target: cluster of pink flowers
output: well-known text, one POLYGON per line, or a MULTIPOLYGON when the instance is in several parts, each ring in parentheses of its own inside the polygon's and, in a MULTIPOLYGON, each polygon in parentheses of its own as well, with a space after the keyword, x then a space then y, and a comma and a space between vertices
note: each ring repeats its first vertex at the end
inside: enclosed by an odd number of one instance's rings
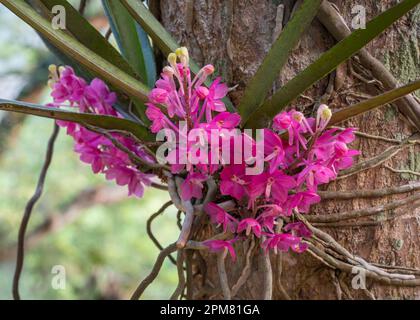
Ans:
MULTIPOLYGON (((237 130, 241 120, 239 114, 228 112, 222 100, 228 92, 228 87, 216 78, 208 88, 204 83, 214 70, 213 66, 208 65, 203 68, 192 79, 188 63, 188 53, 185 48, 181 48, 168 56, 169 66, 165 67, 155 87, 150 93, 148 107, 146 114, 152 122, 151 129, 155 133, 163 129, 174 131, 178 138, 186 136, 191 129, 201 129, 203 134, 194 139, 185 138, 188 143, 175 145, 168 155, 173 173, 184 173, 186 177, 181 188, 181 198, 186 201, 193 201, 203 199, 206 181, 211 178, 218 179, 220 196, 225 200, 230 198, 236 200, 237 208, 230 214, 217 204, 212 202, 206 205, 205 210, 214 224, 232 235, 230 240, 210 240, 205 243, 214 251, 227 249, 234 259, 233 242, 251 235, 261 239, 262 247, 266 249, 301 252, 307 248, 302 238, 309 237, 311 233, 302 222, 287 223, 280 228, 276 228, 279 219, 292 216, 293 210, 302 213, 308 213, 311 205, 319 202, 320 198, 317 192, 318 186, 334 180, 340 170, 350 167, 358 152, 347 147, 355 138, 352 128, 342 131, 334 129, 325 130, 332 113, 326 105, 320 105, 316 118, 307 118, 300 112, 293 110, 278 114, 273 121, 272 130, 264 128, 264 171, 256 175, 246 175, 246 156, 241 163, 215 163, 208 160, 220 155, 218 150, 208 150, 203 162, 193 163, 188 155, 204 152, 196 146, 202 144, 202 140, 212 140, 211 129, 237 130), (186 162, 179 161, 181 157, 186 158, 186 162)), ((255 157, 258 142, 241 132, 243 144, 250 144, 255 157)), ((234 144, 234 135, 221 134, 216 138, 222 143, 234 144)), ((230 155, 232 159, 238 146, 234 146, 230 155)))
MULTIPOLYGON (((312 205, 319 202, 318 187, 335 179, 340 171, 351 166, 358 151, 349 149, 347 145, 355 139, 353 128, 343 130, 326 129, 332 113, 326 105, 319 106, 316 118, 307 118, 300 112, 293 110, 282 112, 274 118, 271 129, 264 129, 262 142, 239 130, 241 119, 240 114, 229 112, 223 100, 228 92, 228 87, 217 78, 209 85, 205 85, 215 68, 211 65, 206 65, 193 77, 189 67, 189 56, 186 48, 180 48, 168 56, 169 65, 164 68, 154 89, 150 91, 146 114, 151 123, 150 128, 153 133, 170 132, 175 136, 175 142, 167 155, 171 171, 184 177, 180 190, 182 200, 194 203, 203 199, 208 189, 207 182, 212 179, 217 183, 218 191, 214 202, 207 203, 204 208, 212 223, 228 236, 227 240, 208 240, 204 243, 213 251, 227 250, 235 260, 234 242, 252 236, 260 239, 261 246, 266 250, 303 252, 307 247, 303 239, 312 235, 303 223, 295 220, 294 212, 308 213, 312 205), (260 172, 249 174, 249 170, 259 157, 262 164, 260 172), (227 212, 220 203, 234 200, 235 208, 227 212), (225 145, 231 146, 227 155, 222 152, 225 145), (210 149, 199 148, 211 140, 210 149), (191 137, 194 130, 199 132, 191 137), (250 154, 245 153, 245 149, 250 150, 250 154)), ((104 173, 107 179, 114 179, 118 185, 128 185, 129 194, 142 196, 144 187, 151 184, 152 175, 141 172, 126 153, 117 148, 108 138, 72 122, 57 121, 60 126, 67 128, 67 133, 75 140, 75 151, 80 154, 80 159, 91 165, 94 173, 104 173)), ((51 82, 53 102, 52 107, 62 108, 65 102, 82 112, 121 117, 112 106, 116 101, 116 95, 110 91, 103 81, 95 78, 90 84, 76 76, 70 67, 57 69, 53 66, 50 71, 53 75, 51 82)), ((115 132, 110 134, 133 153, 147 161, 155 162, 134 139, 115 132)))
MULTIPOLYGON (((108 180, 115 180, 117 184, 122 186, 128 185, 129 195, 143 196, 144 187, 151 184, 152 175, 143 173, 137 169, 130 159, 128 155, 116 147, 109 139, 102 135, 73 122, 61 121, 56 121, 59 126, 66 128, 67 134, 73 138, 75 144, 74 149, 80 156, 81 161, 90 164, 94 173, 103 173, 108 180)), ((116 101, 116 94, 110 91, 104 82, 99 79, 93 79, 89 85, 85 80, 76 76, 71 67, 60 67, 58 71, 56 66, 50 66, 51 79, 49 84, 52 89, 51 95, 53 99, 53 103, 49 104, 50 107, 61 108, 65 107, 76 108, 81 112, 86 113, 91 113, 116 117, 121 117, 112 106, 116 101)), ((111 135, 132 152, 144 159, 150 161, 154 161, 135 140, 117 133, 110 133, 111 135)))

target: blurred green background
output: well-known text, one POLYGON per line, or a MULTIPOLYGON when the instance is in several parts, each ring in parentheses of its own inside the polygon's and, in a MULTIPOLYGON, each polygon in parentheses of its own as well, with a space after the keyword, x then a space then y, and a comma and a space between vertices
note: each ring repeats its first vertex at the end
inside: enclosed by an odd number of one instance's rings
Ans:
MULTIPOLYGON (((73 150, 72 139, 62 131, 59 136, 43 196, 34 209, 28 232, 40 235, 26 252, 24 268, 20 286, 22 299, 123 299, 128 298, 140 280, 149 273, 159 251, 146 235, 146 219, 170 199, 165 192, 149 189, 142 199, 126 197, 126 191, 107 182, 103 176, 92 174, 90 167, 80 162, 73 150), (72 216, 74 221, 64 224, 59 230, 41 233, 36 231, 38 227, 48 222, 51 217, 64 217, 72 216), (66 285, 65 289, 53 289, 52 282, 55 275, 51 272, 55 266, 64 266, 66 285), (95 191, 100 193, 102 197, 83 205, 79 204, 84 197, 95 191)), ((11 287, 15 263, 15 253, 13 249, 16 243, 18 229, 26 202, 33 194, 45 153, 47 140, 52 130, 53 121, 32 117, 15 117, 0 111, 0 299, 11 299, 11 287)), ((0 6, 0 97, 5 98, 36 100, 43 103, 48 101, 48 89, 44 87, 47 80, 47 65, 54 61, 36 34, 22 22, 4 8, 0 6)), ((160 274, 144 295, 145 299, 168 298, 176 285, 176 268, 167 260, 160 274)), ((173 242, 177 235, 176 212, 172 207, 154 222, 154 232, 163 245, 173 242)), ((88 13, 93 20, 98 13, 96 4, 100 5, 100 1, 93 1, 88 13)))

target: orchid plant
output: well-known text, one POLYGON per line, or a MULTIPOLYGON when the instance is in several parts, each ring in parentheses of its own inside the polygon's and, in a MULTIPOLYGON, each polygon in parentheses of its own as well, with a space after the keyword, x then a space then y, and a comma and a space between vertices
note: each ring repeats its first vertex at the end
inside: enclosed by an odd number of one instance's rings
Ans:
MULTIPOLYGON (((317 192, 318 186, 330 182, 336 178, 340 170, 352 167, 353 157, 360 153, 347 147, 354 139, 354 127, 341 131, 327 128, 332 111, 325 105, 320 105, 316 118, 308 118, 296 110, 284 111, 274 117, 271 129, 264 129, 262 143, 263 154, 256 154, 257 142, 250 136, 239 141, 250 145, 255 157, 262 156, 265 166, 260 174, 246 175, 247 164, 243 157, 241 162, 208 163, 214 153, 222 159, 221 148, 206 150, 206 157, 198 156, 196 162, 192 156, 194 151, 203 152, 200 148, 201 138, 183 145, 177 143, 169 153, 170 173, 174 175, 178 174, 185 177, 180 187, 181 201, 202 201, 205 193, 205 182, 212 178, 219 187, 213 201, 206 203, 204 209, 216 227, 230 234, 226 240, 207 240, 205 245, 214 251, 228 249, 235 260, 235 252, 232 246, 234 242, 245 237, 262 237, 261 246, 267 250, 304 252, 306 246, 302 239, 312 234, 302 222, 278 221, 292 216, 293 211, 308 213, 312 204, 318 203, 321 199, 317 192), (235 202, 229 213, 217 204, 218 199, 235 202), (186 164, 180 164, 181 155, 187 155, 186 164)), ((241 118, 239 114, 228 112, 222 100, 228 92, 228 87, 217 77, 208 87, 203 83, 214 71, 213 65, 205 65, 192 79, 188 50, 184 46, 168 56, 169 65, 164 68, 159 79, 149 95, 146 114, 151 122, 150 129, 153 133, 170 131, 175 135, 190 135, 191 129, 201 129, 205 139, 210 140, 212 136, 218 137, 216 147, 233 144, 236 138, 245 134, 233 130, 238 128, 241 118), (184 123, 187 128, 183 134, 180 123, 184 123)), ((141 197, 145 186, 150 186, 153 175, 142 171, 128 155, 115 145, 115 140, 127 150, 147 162, 154 162, 153 154, 149 154, 141 143, 120 133, 110 133, 112 140, 81 125, 66 121, 57 121, 75 141, 75 151, 83 162, 90 164, 94 173, 102 173, 110 180, 115 180, 118 185, 127 185, 129 194, 141 197)), ((60 108, 65 101, 72 107, 78 108, 80 112, 122 117, 112 106, 116 100, 116 96, 101 79, 93 79, 90 84, 75 74, 72 68, 51 66, 52 107, 60 108)), ((230 159, 234 160, 234 150, 230 150, 230 159)))
MULTIPOLYGON (((114 34, 120 47, 119 52, 100 34, 66 1, 41 0, 31 6, 22 0, 1 0, 3 4, 39 32, 53 51, 62 59, 65 66, 50 66, 50 83, 52 102, 45 107, 0 99, 0 109, 54 118, 74 141, 74 150, 95 174, 101 173, 121 186, 127 186, 129 195, 142 197, 145 187, 158 187, 168 191, 172 202, 185 216, 179 240, 161 252, 163 259, 175 250, 192 249, 209 250, 223 257, 228 254, 236 261, 235 247, 248 239, 256 240, 267 256, 270 252, 287 251, 301 253, 308 249, 308 241, 312 236, 313 228, 305 222, 302 214, 310 214, 312 205, 321 202, 318 187, 336 179, 341 171, 351 167, 359 151, 351 149, 350 145, 355 139, 355 128, 338 129, 332 125, 390 102, 420 88, 420 80, 334 113, 325 103, 319 106, 314 117, 296 110, 291 102, 309 87, 336 68, 419 2, 414 0, 404 0, 370 22, 365 30, 358 30, 334 47, 268 99, 267 94, 301 35, 316 15, 323 0, 305 0, 273 45, 267 56, 246 89, 239 105, 233 106, 228 95, 230 89, 215 73, 215 67, 209 64, 201 68, 192 60, 186 47, 180 47, 139 0, 103 1, 114 34), (57 3, 62 4, 73 22, 66 33, 52 28, 47 18, 34 10, 48 11, 57 3), (160 49, 168 58, 156 82, 152 46, 160 49), (214 237, 206 239, 193 239, 199 229, 207 226, 207 220, 212 224, 214 237), (258 129, 259 139, 244 129, 258 129)), ((133 297, 138 298, 147 286, 147 281, 139 286, 133 297)))

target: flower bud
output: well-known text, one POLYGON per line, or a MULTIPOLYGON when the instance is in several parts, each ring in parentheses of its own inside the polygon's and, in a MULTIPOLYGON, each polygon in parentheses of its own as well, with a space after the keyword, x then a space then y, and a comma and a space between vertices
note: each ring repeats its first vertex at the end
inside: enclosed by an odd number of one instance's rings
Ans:
POLYGON ((321 131, 324 130, 330 120, 332 116, 332 113, 330 109, 327 105, 323 104, 321 104, 318 109, 317 114, 316 124, 317 130, 321 131))
POLYGON ((207 88, 203 86, 199 86, 196 90, 196 92, 199 98, 201 99, 205 99, 209 93, 209 90, 207 88))
POLYGON ((48 84, 47 82, 49 88, 54 89, 54 84, 55 86, 56 81, 52 79, 48 80, 48 84))
POLYGON ((52 74, 57 74, 57 66, 54 64, 50 64, 52 65, 49 65, 48 69, 51 75, 52 74))
POLYGON ((177 55, 174 53, 170 53, 168 56, 168 61, 169 63, 172 67, 176 65, 177 59, 177 55))
POLYGON ((205 66, 204 66, 202 70, 203 70, 203 71, 206 75, 210 75, 213 74, 215 69, 213 65, 209 64, 205 66))
POLYGON ((148 98, 149 96, 149 99, 152 103, 161 104, 165 103, 167 101, 168 93, 166 90, 158 88, 156 88, 150 91, 148 98))
POLYGON ((318 112, 319 118, 325 121, 329 121, 332 115, 332 113, 330 109, 327 105, 323 104, 319 106, 318 112))
POLYGON ((169 66, 165 66, 163 69, 162 73, 167 76, 172 77, 174 74, 174 70, 173 68, 169 66))
POLYGON ((177 49, 176 49, 175 53, 179 58, 181 62, 184 66, 188 66, 189 62, 189 56, 188 49, 185 47, 181 47, 177 49))
POLYGON ((303 120, 304 116, 301 112, 295 111, 294 113, 293 111, 292 117, 294 120, 300 123, 303 120))
POLYGON ((48 81, 48 84, 52 89, 51 85, 52 85, 59 80, 59 74, 57 68, 57 66, 53 64, 52 64, 48 67, 49 73, 49 77, 50 81, 48 81))

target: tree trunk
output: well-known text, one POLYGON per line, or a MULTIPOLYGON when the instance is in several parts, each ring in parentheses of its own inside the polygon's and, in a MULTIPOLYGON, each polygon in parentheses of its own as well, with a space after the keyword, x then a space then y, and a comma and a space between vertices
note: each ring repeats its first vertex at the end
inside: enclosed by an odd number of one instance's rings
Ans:
MULTIPOLYGON (((213 63, 217 71, 230 86, 239 85, 229 96, 237 104, 248 81, 255 72, 269 49, 275 35, 288 20, 296 1, 292 0, 263 1, 257 0, 238 1, 226 0, 160 0, 160 4, 153 0, 153 8, 169 32, 183 45, 187 45, 192 55, 200 64, 213 63)), ((419 287, 397 287, 378 284, 368 279, 366 290, 352 289, 352 276, 327 267, 309 254, 286 253, 280 257, 271 256, 271 262, 274 275, 273 298, 284 299, 288 296, 294 299, 353 299, 420 298, 419 287)), ((390 214, 397 214, 396 218, 372 226, 337 228, 323 228, 351 252, 373 263, 420 268, 419 211, 409 206, 379 215, 375 216, 374 222, 390 214)), ((415 10, 406 15, 368 46, 368 51, 383 62, 403 84, 419 78, 420 62, 418 41, 420 30, 420 5, 415 10)), ((369 73, 354 59, 343 65, 331 76, 327 77, 308 90, 305 95, 311 97, 315 103, 325 100, 334 110, 364 99, 364 95, 375 95, 380 92, 375 84, 366 84, 350 70, 368 77, 369 73), (333 87, 333 93, 328 93, 329 82, 333 87)), ((316 18, 295 50, 273 87, 274 91, 337 42, 316 18)), ((404 139, 415 131, 407 124, 394 106, 385 106, 379 110, 368 113, 347 122, 344 126, 353 126, 366 133, 397 139, 404 139)), ((342 190, 373 189, 406 184, 419 178, 413 175, 394 173, 382 165, 327 185, 326 190, 342 190)), ((195 272, 192 297, 197 299, 222 298, 217 269, 216 256, 212 254, 194 255, 192 261, 195 272)), ((374 206, 406 197, 410 194, 372 199, 330 200, 314 207, 311 214, 330 214, 374 206)), ((247 299, 259 299, 263 297, 262 286, 265 274, 263 261, 256 255, 252 260, 250 276, 234 298, 247 299)), ((418 145, 404 150, 385 163, 394 168, 420 171, 420 154, 418 145)), ((380 153, 392 145, 386 142, 359 137, 353 145, 362 152, 358 161, 370 158, 380 153)), ((239 260, 234 264, 226 259, 229 287, 233 287, 245 265, 244 249, 248 243, 238 245, 239 260)), ((395 4, 395 0, 366 0, 361 3, 365 6, 367 21, 395 4)), ((356 0, 342 1, 335 0, 335 4, 349 26, 353 18, 352 7, 361 2, 356 0)), ((311 114, 314 106, 308 98, 301 97, 290 106, 301 110, 306 114, 311 114)), ((202 239, 209 235, 203 230, 202 239)))

